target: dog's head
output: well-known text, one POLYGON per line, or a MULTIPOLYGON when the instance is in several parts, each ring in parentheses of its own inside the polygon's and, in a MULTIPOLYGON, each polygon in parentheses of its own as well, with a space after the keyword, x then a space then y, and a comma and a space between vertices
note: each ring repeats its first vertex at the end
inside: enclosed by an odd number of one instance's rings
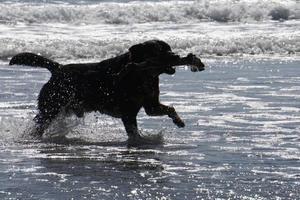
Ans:
POLYGON ((134 62, 140 62, 144 61, 149 58, 153 57, 157 57, 172 51, 171 51, 171 47, 166 43, 162 41, 158 40, 151 40, 143 43, 137 44, 129 48, 129 51, 131 56, 131 60, 134 62))
MULTIPOLYGON (((166 63, 166 65, 171 62, 177 59, 179 59, 179 56, 173 53, 170 46, 165 42, 160 40, 151 40, 143 43, 138 44, 131 47, 129 49, 131 60, 133 62, 139 63, 148 60, 155 59, 159 59, 161 63, 166 63)), ((162 73, 173 74, 175 73, 175 69, 171 67, 167 67, 163 69, 162 73)))

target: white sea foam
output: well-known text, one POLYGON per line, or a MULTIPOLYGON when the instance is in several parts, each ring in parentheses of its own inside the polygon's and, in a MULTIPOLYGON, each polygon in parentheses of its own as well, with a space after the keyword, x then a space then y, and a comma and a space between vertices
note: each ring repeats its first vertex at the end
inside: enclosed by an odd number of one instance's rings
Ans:
MULTIPOLYGON (((89 38, 84 40, 75 38, 73 39, 49 39, 45 38, 39 39, 33 38, 28 40, 19 38, 0 38, 0 58, 5 60, 20 52, 27 51, 39 53, 49 58, 64 60, 88 60, 97 60, 117 55, 126 51, 133 44, 150 39, 156 38, 155 33, 150 34, 142 39, 138 39, 138 36, 132 33, 126 38, 113 38, 109 39, 104 37, 99 39, 89 38)), ((190 52, 203 56, 226 55, 274 55, 291 56, 300 52, 299 48, 300 44, 299 36, 295 33, 287 37, 283 36, 274 36, 268 37, 260 35, 241 37, 238 36, 229 38, 225 38, 209 37, 201 38, 187 34, 176 37, 173 39, 165 35, 161 35, 160 39, 163 39, 171 45, 174 51, 184 55, 190 52)))
POLYGON ((20 22, 29 23, 36 23, 53 22, 78 24, 82 23, 95 24, 102 23, 119 24, 157 22, 165 21, 179 23, 183 22, 216 21, 222 22, 239 21, 260 21, 272 19, 277 20, 299 19, 299 5, 294 1, 269 1, 265 0, 261 1, 247 1, 243 0, 237 1, 232 0, 228 1, 212 1, 201 0, 197 1, 175 1, 143 2, 137 1, 126 3, 119 3, 115 2, 111 3, 75 4, 50 3, 46 4, 36 3, 8 3, 0 5, 0 21, 3 23, 16 23, 20 22))

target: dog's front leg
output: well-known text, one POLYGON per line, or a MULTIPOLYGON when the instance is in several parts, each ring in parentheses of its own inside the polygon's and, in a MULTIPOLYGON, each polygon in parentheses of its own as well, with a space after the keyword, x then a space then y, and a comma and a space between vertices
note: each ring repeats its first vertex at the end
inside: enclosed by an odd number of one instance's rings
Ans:
POLYGON ((167 106, 159 103, 158 105, 152 105, 144 106, 145 110, 146 113, 151 116, 158 116, 167 115, 172 119, 174 124, 175 124, 180 128, 184 127, 185 125, 183 121, 179 116, 176 111, 174 107, 167 106))

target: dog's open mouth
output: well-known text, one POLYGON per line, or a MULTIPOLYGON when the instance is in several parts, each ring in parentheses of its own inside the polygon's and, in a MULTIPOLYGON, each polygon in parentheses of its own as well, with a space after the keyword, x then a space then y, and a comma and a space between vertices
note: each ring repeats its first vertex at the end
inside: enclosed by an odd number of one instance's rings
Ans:
POLYGON ((165 69, 165 73, 168 74, 172 75, 173 74, 176 72, 175 67, 168 67, 165 69))

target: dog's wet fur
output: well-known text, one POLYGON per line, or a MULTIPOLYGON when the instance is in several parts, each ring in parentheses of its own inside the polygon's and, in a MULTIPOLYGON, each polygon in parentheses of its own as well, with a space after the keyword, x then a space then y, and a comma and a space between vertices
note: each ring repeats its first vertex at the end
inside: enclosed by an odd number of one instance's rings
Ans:
POLYGON ((42 137, 44 132, 59 113, 63 111, 69 114, 74 114, 78 117, 83 117, 85 112, 98 111, 122 119, 129 138, 128 144, 138 144, 142 138, 139 133, 136 118, 139 110, 143 107, 147 115, 152 116, 157 116, 168 115, 178 127, 185 127, 184 123, 178 115, 173 107, 167 106, 160 103, 159 98, 159 75, 163 73, 171 74, 175 74, 175 66, 184 65, 190 65, 192 71, 200 71, 204 70, 204 65, 201 60, 192 54, 182 57, 174 54, 168 44, 159 40, 151 40, 130 47, 128 52, 118 56, 103 61, 98 63, 91 63, 71 64, 63 65, 38 55, 31 53, 21 53, 13 57, 9 64, 12 65, 24 65, 47 68, 52 74, 50 79, 42 88, 39 94, 38 101, 38 113, 34 119, 37 128, 31 134, 36 137, 42 137))

